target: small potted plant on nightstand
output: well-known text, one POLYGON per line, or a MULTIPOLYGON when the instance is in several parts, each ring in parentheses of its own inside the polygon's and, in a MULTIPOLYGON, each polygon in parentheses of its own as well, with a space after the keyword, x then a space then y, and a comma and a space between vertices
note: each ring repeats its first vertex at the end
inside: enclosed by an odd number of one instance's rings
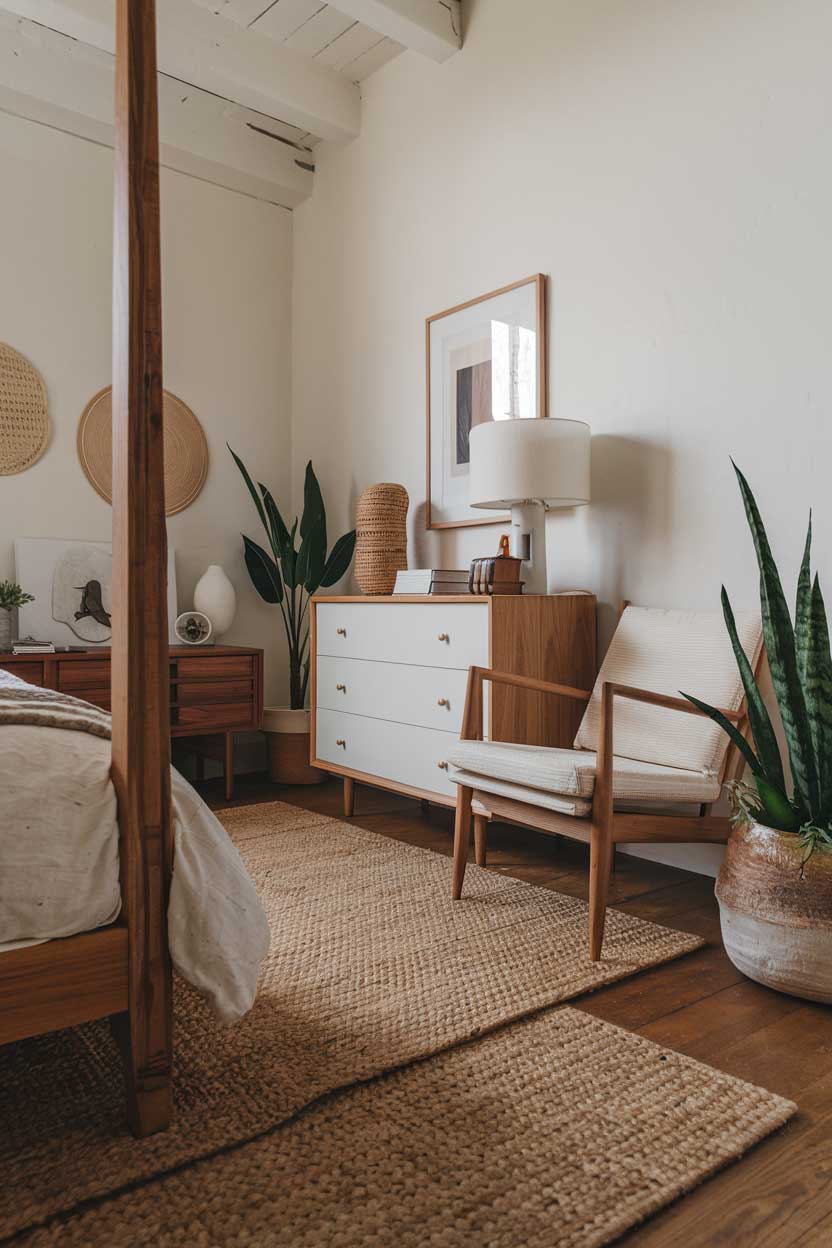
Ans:
POLYGON ((289 707, 265 707, 264 724, 269 746, 269 775, 273 781, 295 784, 319 783, 326 774, 310 766, 310 714, 306 707, 310 664, 309 641, 309 599, 319 588, 332 586, 348 571, 357 539, 353 530, 340 537, 327 554, 326 511, 318 482, 310 462, 306 467, 303 514, 288 530, 269 490, 262 484, 256 487, 243 462, 228 446, 250 493, 268 540, 268 551, 243 534, 245 562, 253 585, 264 602, 280 607, 289 650, 289 707))
POLYGON ((735 824, 716 886, 724 945, 734 965, 751 979, 801 997, 832 1003, 832 660, 826 612, 818 578, 810 576, 811 518, 798 582, 795 621, 791 617, 760 514, 747 480, 735 466, 756 552, 760 575, 762 619, 766 650, 786 743, 792 780, 789 785, 777 737, 748 660, 740 645, 728 596, 722 588, 723 610, 745 690, 754 748, 719 711, 689 696, 689 700, 720 724, 741 750, 750 768, 750 783, 736 782, 730 787, 735 809, 735 824))
POLYGON ((1 580, 0 585, 0 653, 7 653, 11 647, 11 610, 35 601, 33 596, 24 592, 19 584, 8 580, 1 580))

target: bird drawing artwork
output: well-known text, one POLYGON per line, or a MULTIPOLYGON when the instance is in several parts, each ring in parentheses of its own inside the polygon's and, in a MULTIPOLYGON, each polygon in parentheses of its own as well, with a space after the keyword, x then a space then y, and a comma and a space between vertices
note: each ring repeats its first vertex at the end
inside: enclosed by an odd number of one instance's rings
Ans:
POLYGON ((111 627, 111 615, 104 609, 101 584, 99 580, 92 579, 82 586, 74 587, 81 592, 80 610, 75 610, 74 617, 76 621, 87 618, 91 618, 105 627, 111 627))

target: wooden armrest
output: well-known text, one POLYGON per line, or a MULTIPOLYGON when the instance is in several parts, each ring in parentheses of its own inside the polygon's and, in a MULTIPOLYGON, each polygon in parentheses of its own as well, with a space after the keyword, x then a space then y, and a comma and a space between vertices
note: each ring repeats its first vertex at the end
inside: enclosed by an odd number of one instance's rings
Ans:
POLYGON ((535 678, 501 672, 472 665, 469 669, 468 685, 460 739, 481 740, 483 732, 483 713, 482 690, 483 682, 487 680, 497 684, 501 684, 543 693, 567 697, 587 702, 591 696, 591 692, 535 678))
POLYGON ((564 696, 579 700, 588 701, 591 696, 591 691, 582 690, 572 687, 535 678, 509 673, 499 672, 493 669, 474 668, 470 669, 477 674, 476 679, 484 680, 550 694, 564 696))
MULTIPOLYGON (((661 694, 638 688, 620 685, 610 682, 604 682, 603 691, 609 690, 612 697, 619 697, 703 717, 706 714, 697 707, 683 699, 661 694)), ((728 720, 737 723, 745 717, 743 713, 721 708, 717 708, 728 720)))

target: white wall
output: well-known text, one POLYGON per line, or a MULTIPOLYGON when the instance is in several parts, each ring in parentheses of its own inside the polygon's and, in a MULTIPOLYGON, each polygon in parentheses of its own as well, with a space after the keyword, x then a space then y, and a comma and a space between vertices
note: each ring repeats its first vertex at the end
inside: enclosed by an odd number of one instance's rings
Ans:
MULTIPOLYGON (((180 611, 192 606, 193 585, 210 562, 222 563, 236 587, 240 608, 227 642, 265 648, 267 698, 283 689, 285 664, 279 617, 255 595, 242 560, 240 530, 256 535, 258 519, 225 445, 227 439, 288 504, 290 484, 290 329, 292 218, 288 211, 165 169, 162 173, 164 384, 192 407, 205 429, 210 455, 208 479, 196 503, 168 521, 169 542, 176 550, 180 611)), ((63 536, 110 540, 111 510, 87 483, 78 461, 75 442, 79 417, 89 398, 111 380, 112 151, 39 125, 0 114, 0 339, 22 351, 40 371, 46 382, 52 427, 51 441, 42 459, 25 473, 0 478, 0 577, 12 575, 14 536, 63 536)))
MULTIPOLYGON (((411 565, 460 565, 495 546, 498 529, 473 529, 442 537, 424 532, 424 316, 538 270, 551 275, 550 413, 589 421, 593 430, 593 504, 549 519, 550 556, 558 585, 584 585, 599 594, 604 640, 622 595, 644 604, 718 607, 719 585, 726 582, 737 606, 755 605, 756 572, 728 455, 734 455, 753 483, 790 587, 799 562, 808 506, 814 504, 819 572, 832 593, 830 294, 832 290, 832 174, 826 137, 832 112, 832 8, 826 0, 582 0, 468 0, 464 51, 440 67, 407 52, 365 83, 362 136, 347 148, 319 148, 314 196, 295 213, 293 419, 296 471, 312 455, 335 519, 347 523, 364 484, 400 480, 411 493, 411 565)), ((671 851, 688 864, 714 867, 713 851, 671 851)))

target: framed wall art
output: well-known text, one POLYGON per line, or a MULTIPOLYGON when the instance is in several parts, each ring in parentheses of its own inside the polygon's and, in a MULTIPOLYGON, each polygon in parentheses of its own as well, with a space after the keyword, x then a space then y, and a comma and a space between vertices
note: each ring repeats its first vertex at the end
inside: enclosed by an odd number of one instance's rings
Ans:
POLYGON ((446 310, 426 319, 427 461, 426 528, 438 529, 507 522, 508 516, 496 515, 483 516, 468 504, 469 438, 473 427, 487 421, 546 417, 547 411, 546 362, 546 278, 540 273, 446 310))

